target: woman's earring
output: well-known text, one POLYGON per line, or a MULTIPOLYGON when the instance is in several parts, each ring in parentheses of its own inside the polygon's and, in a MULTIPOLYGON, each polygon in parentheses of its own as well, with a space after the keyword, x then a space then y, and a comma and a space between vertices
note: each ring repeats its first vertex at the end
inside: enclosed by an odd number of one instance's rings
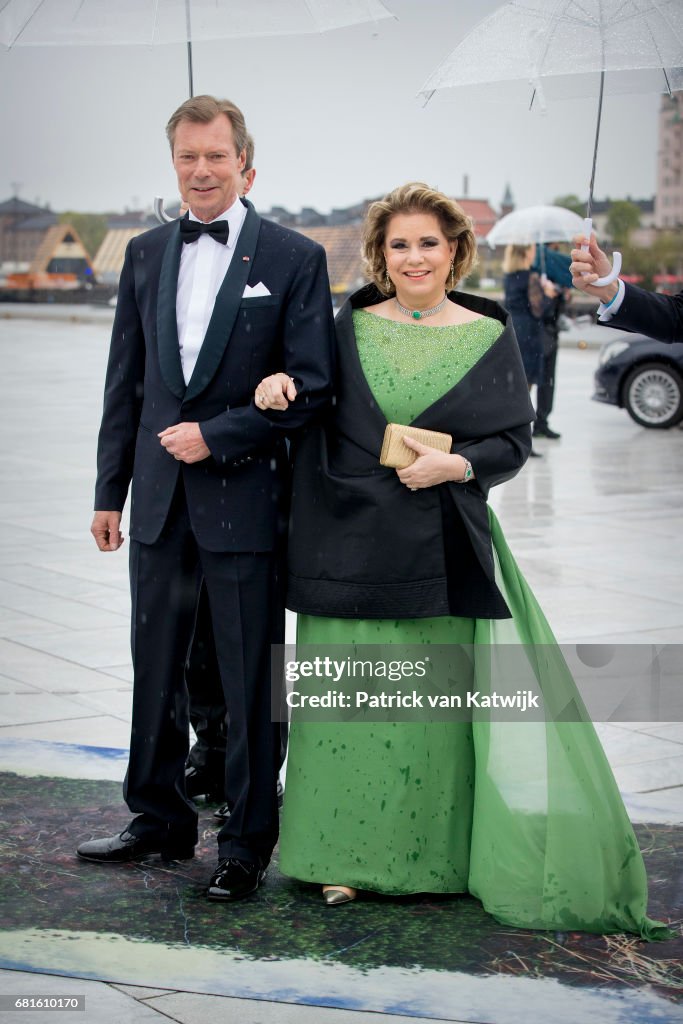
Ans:
POLYGON ((450 286, 449 290, 452 291, 454 288, 454 261, 452 261, 450 268, 450 286))
POLYGON ((385 267, 385 288, 387 292, 390 292, 392 287, 392 283, 388 273, 388 269, 385 267))

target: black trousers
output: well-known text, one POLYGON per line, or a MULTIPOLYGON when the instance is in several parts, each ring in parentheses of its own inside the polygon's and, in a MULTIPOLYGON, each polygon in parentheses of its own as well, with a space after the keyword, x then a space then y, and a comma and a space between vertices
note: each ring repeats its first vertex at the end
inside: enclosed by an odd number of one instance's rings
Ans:
POLYGON ((536 426, 547 428, 548 424, 548 419, 553 408, 555 385, 556 362, 559 342, 558 343, 559 333, 555 325, 543 323, 542 328, 543 350, 543 370, 537 386, 536 426))
MULTIPOLYGON (((189 752, 186 764, 199 770, 207 776, 212 790, 226 799, 225 788, 225 766, 227 731, 227 713, 216 653, 213 629, 206 585, 202 581, 197 609, 194 633, 185 668, 185 679, 189 697, 189 710, 190 722, 197 738, 189 752)), ((288 737, 287 717, 284 713, 280 729, 280 746, 279 767, 283 765, 286 754, 288 737)), ((283 561, 278 566, 278 578, 284 581, 286 569, 283 552, 283 561)))
POLYGON ((192 532, 183 489, 180 483, 160 539, 150 546, 131 541, 130 560, 134 686, 130 758, 123 793, 130 810, 137 815, 129 828, 134 835, 196 839, 197 812, 184 790, 184 774, 189 742, 188 695, 183 674, 194 629, 201 581, 205 583, 214 636, 217 663, 227 712, 225 774, 225 791, 232 813, 218 834, 219 858, 232 857, 267 864, 278 836, 276 783, 280 760, 280 725, 271 721, 271 644, 284 641, 284 608, 277 556, 272 553, 214 553, 199 547, 192 532))
POLYGON ((216 653, 208 595, 205 583, 202 581, 197 609, 194 634, 185 668, 185 678, 189 696, 190 722, 197 738, 189 753, 187 763, 206 774, 216 792, 223 791, 224 784, 227 726, 227 713, 216 653))

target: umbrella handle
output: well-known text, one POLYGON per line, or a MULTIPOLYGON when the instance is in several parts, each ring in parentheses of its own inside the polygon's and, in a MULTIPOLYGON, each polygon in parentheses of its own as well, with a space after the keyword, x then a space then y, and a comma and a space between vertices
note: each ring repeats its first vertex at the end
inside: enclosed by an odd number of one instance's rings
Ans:
MULTIPOLYGON (((622 266, 622 256, 620 252, 614 250, 613 255, 613 265, 610 273, 593 282, 593 286, 602 287, 612 282, 619 276, 622 266)), ((590 239, 593 229, 592 218, 589 217, 584 219, 583 233, 586 238, 590 239)), ((590 246, 586 243, 581 246, 581 251, 588 252, 590 246)))
POLYGON ((164 207, 164 202, 162 197, 156 196, 153 202, 153 207, 154 213, 160 223, 163 224, 172 222, 174 219, 165 212, 164 207))

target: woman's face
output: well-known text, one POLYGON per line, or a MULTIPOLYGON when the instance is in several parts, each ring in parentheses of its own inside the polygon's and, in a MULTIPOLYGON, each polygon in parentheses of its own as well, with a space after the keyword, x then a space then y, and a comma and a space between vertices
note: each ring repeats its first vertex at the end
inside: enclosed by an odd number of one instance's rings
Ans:
POLYGON ((443 296, 450 273, 451 263, 456 251, 456 245, 445 238, 436 214, 416 212, 395 215, 388 221, 384 251, 388 275, 393 283, 400 302, 402 295, 406 306, 427 308, 432 302, 437 303, 443 296))

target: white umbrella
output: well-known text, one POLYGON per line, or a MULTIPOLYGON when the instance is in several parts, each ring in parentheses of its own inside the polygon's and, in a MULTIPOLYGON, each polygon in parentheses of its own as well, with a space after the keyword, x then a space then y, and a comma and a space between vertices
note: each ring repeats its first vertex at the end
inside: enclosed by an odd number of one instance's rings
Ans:
MULTIPOLYGON (((152 45, 186 42, 190 97, 194 95, 192 52, 192 42, 233 38, 318 33, 358 24, 394 17, 381 0, 0 0, 0 43, 9 49, 15 46, 78 45, 152 45)), ((171 219, 164 212, 162 199, 155 196, 154 211, 161 222, 171 219)))
MULTIPOLYGON (((429 99, 435 90, 472 84, 524 80, 529 82, 531 102, 537 97, 543 102, 543 81, 551 77, 600 72, 600 86, 595 140, 586 219, 582 231, 588 237, 592 229, 591 212, 599 136, 605 72, 639 71, 647 78, 659 74, 658 90, 671 92, 672 69, 677 73, 683 64, 683 0, 511 0, 480 22, 431 75, 420 91, 429 99)), ((617 276, 621 267, 621 255, 615 252, 613 273, 597 283, 606 283, 617 276)))
POLYGON ((510 244, 525 245, 564 241, 570 241, 583 230, 583 219, 572 211, 562 207, 550 205, 542 205, 515 210, 501 218, 487 235, 486 240, 491 247, 510 244))
POLYGON ((231 38, 323 32, 365 22, 375 21, 394 16, 380 0, 4 0, 0 5, 0 41, 7 49, 14 46, 135 44, 142 45, 187 42, 190 95, 194 93, 192 77, 192 42, 231 38))

